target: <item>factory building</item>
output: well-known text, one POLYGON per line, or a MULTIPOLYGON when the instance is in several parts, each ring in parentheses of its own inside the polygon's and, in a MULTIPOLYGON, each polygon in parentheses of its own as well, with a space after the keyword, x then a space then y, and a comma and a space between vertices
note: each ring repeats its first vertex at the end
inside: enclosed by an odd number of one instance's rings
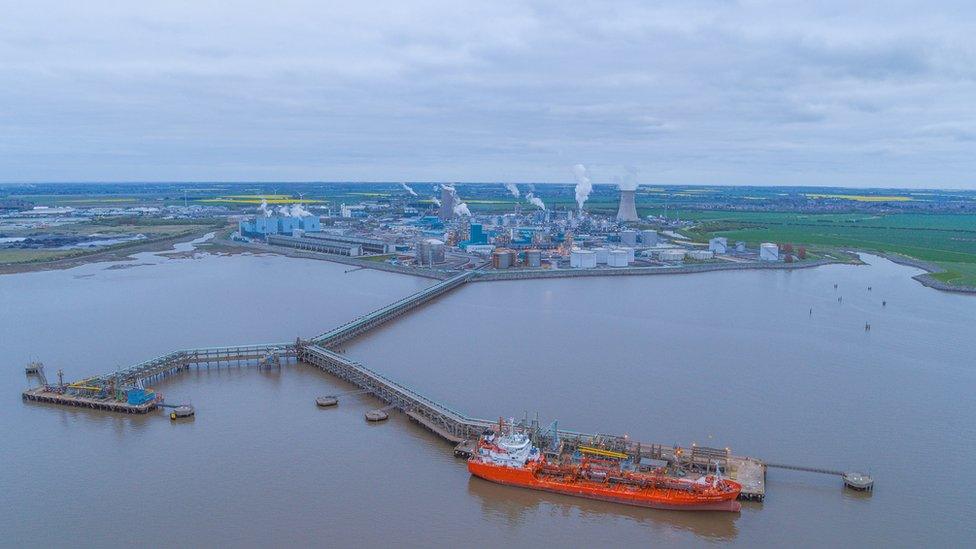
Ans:
POLYGON ((726 237, 716 237, 709 240, 709 250, 716 254, 723 254, 727 253, 728 247, 728 241, 726 237))
POLYGON ((760 246, 760 253, 759 257, 760 261, 779 261, 779 251, 778 246, 774 243, 762 243, 760 246))
POLYGON ((684 260, 685 252, 683 249, 676 249, 666 249, 661 251, 659 255, 659 259, 663 262, 676 262, 684 260))
POLYGON ((470 252, 472 246, 477 246, 486 245, 488 242, 488 236, 484 231, 483 225, 480 223, 471 223, 468 232, 468 238, 461 242, 457 246, 470 252))
POLYGON ((633 230, 625 230, 620 232, 620 241, 622 245, 627 246, 635 247, 637 244, 637 239, 638 235, 637 231, 633 230))
POLYGON ((354 257, 362 255, 362 248, 358 245, 339 242, 334 242, 319 238, 297 237, 278 235, 267 235, 268 244, 290 247, 305 250, 354 257))
POLYGON ((395 245, 382 240, 324 233, 317 233, 315 234, 306 234, 305 237, 326 240, 334 242, 360 246, 363 253, 370 254, 386 254, 395 252, 395 245))
POLYGON ((622 249, 615 249, 608 252, 608 266, 613 267, 627 267, 629 263, 628 260, 628 254, 626 250, 622 249))
POLYGON ((490 254, 495 250, 495 246, 491 244, 470 244, 465 247, 465 249, 467 252, 486 256, 490 254))
POLYGON ((739 253, 744 253, 746 250, 746 243, 742 241, 737 241, 735 245, 735 251, 739 253))
POLYGON ((657 232, 653 230, 641 230, 641 241, 644 247, 648 247, 657 246, 659 241, 659 237, 657 232))
POLYGON ((304 216, 300 217, 284 216, 261 216, 249 219, 242 219, 239 223, 239 230, 241 235, 251 237, 265 237, 271 235, 291 235, 297 230, 308 232, 317 232, 321 230, 320 219, 316 216, 304 216))
POLYGON ((420 240, 416 247, 416 259, 417 263, 428 266, 434 264, 444 263, 445 259, 445 243, 438 239, 431 238, 420 240))
POLYGON ((571 251, 570 260, 570 266, 573 268, 588 269, 596 267, 596 255, 593 251, 587 250, 575 249, 571 251))
POLYGON ((709 260, 714 258, 714 252, 709 250, 691 250, 686 253, 688 258, 701 261, 704 260, 709 260))

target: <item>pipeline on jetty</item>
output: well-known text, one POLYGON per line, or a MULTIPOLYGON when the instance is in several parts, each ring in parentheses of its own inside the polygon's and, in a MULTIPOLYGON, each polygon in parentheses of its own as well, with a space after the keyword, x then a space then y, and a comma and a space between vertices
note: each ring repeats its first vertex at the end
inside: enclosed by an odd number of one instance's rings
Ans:
MULTIPOLYGON (((369 331, 462 285, 477 276, 475 271, 467 271, 439 282, 423 290, 363 316, 309 340, 297 339, 295 342, 180 350, 108 374, 90 377, 74 383, 48 384, 42 370, 35 377, 44 381, 40 386, 26 390, 22 395, 25 400, 127 413, 147 413, 164 405, 164 397, 144 388, 150 383, 195 367, 248 366, 279 366, 293 361, 312 365, 359 388, 356 392, 369 393, 387 404, 379 410, 400 410, 412 420, 455 445, 455 455, 462 457, 469 455, 472 442, 495 421, 470 417, 441 403, 428 398, 335 351, 336 346, 369 331)), ((717 467, 742 485, 741 499, 764 500, 766 467, 775 467, 844 476, 846 485, 859 489, 870 476, 862 474, 775 464, 769 466, 760 459, 733 455, 730 450, 692 445, 688 448, 630 440, 627 436, 582 433, 557 428, 555 422, 546 429, 525 417, 518 425, 531 434, 540 448, 577 448, 583 446, 628 454, 638 463, 643 459, 662 461, 679 470, 702 471, 717 467)))

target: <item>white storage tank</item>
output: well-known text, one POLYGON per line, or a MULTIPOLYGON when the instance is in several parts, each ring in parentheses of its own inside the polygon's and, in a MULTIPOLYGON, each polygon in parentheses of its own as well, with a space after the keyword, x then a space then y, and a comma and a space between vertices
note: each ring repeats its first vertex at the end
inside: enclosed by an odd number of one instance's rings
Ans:
POLYGON ((659 240, 657 231, 652 230, 642 230, 641 233, 641 241, 643 246, 647 247, 656 246, 659 240))
POLYGON ((608 252, 608 265, 611 267, 628 267, 627 252, 622 249, 615 249, 608 252))
POLYGON ((570 266, 574 268, 596 268, 596 255, 593 251, 587 250, 575 249, 571 251, 570 266))
POLYGON ((659 255, 661 261, 668 262, 672 262, 683 261, 686 252, 682 249, 667 249, 661 251, 659 255))
POLYGON ((635 248, 629 247, 619 248, 628 254, 627 255, 627 259, 628 263, 633 263, 635 260, 635 248))
POLYGON ((759 257, 760 261, 776 261, 779 259, 778 246, 774 243, 762 243, 760 246, 760 255, 759 257))
POLYGON ((636 246, 638 233, 634 230, 625 230, 620 232, 620 240, 623 245, 628 246, 636 246))
POLYGON ((608 255, 611 249, 604 247, 600 247, 593 250, 595 254, 597 264, 608 264, 608 255))
POLYGON ((709 240, 709 250, 717 254, 723 254, 727 253, 728 245, 728 241, 726 237, 716 237, 709 240))

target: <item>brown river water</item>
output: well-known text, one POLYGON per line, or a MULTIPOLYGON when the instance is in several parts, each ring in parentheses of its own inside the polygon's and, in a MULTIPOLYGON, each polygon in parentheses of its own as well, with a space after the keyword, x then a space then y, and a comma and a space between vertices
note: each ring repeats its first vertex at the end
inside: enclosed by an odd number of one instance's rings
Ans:
POLYGON ((648 442, 712 445, 776 462, 873 473, 877 489, 869 496, 843 489, 837 477, 770 469, 765 503, 744 503, 741 514, 689 513, 649 510, 506 487, 471 478, 448 444, 396 414, 384 424, 366 424, 362 413, 380 404, 369 396, 347 396, 336 409, 316 409, 313 398, 351 387, 307 366, 289 365, 276 372, 245 368, 198 369, 155 385, 172 401, 191 401, 198 410, 195 420, 173 424, 163 414, 135 417, 22 402, 25 362, 42 359, 52 380, 60 367, 70 380, 140 361, 178 348, 282 341, 313 335, 431 284, 431 280, 274 256, 205 256, 179 260, 141 253, 130 269, 99 263, 66 270, 0 276, 0 464, 0 546, 287 546, 578 546, 734 544, 748 546, 972 546, 976 401, 976 298, 927 289, 908 278, 919 271, 866 255, 869 266, 829 266, 797 271, 740 271, 682 275, 472 283, 345 346, 347 354, 382 373, 470 415, 490 418, 528 414, 573 430, 623 434, 648 442))

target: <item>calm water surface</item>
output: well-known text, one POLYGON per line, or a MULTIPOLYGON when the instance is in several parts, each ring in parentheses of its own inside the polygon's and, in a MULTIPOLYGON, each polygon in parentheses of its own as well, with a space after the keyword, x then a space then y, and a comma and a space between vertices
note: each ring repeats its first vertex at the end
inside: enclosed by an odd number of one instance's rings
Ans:
POLYGON ((189 423, 173 424, 162 416, 134 417, 22 403, 23 363, 36 358, 73 379, 185 347, 276 341, 311 336, 432 283, 428 280, 270 255, 171 259, 142 253, 130 269, 104 263, 60 271, 0 276, 0 389, 0 506, 0 544, 46 546, 89 545, 348 545, 579 546, 727 543, 752 546, 875 545, 971 545, 976 539, 969 518, 974 510, 971 456, 976 452, 973 357, 976 353, 976 298, 927 290, 908 278, 917 271, 868 256, 869 267, 832 266, 793 272, 729 272, 692 275, 479 283, 467 286, 348 345, 345 352, 370 366, 474 416, 536 414, 572 429, 627 434, 651 442, 713 445, 774 461, 843 469, 868 468, 878 480, 873 496, 844 491, 835 477, 770 470, 765 504, 745 504, 740 515, 679 513, 639 509, 509 488, 470 478, 447 444, 396 415, 386 424, 367 425, 361 415, 378 403, 369 397, 346 397, 337 409, 318 410, 313 398, 349 387, 309 367, 291 366, 272 372, 243 368, 196 370, 156 386, 173 400, 191 400, 199 416, 189 423))

